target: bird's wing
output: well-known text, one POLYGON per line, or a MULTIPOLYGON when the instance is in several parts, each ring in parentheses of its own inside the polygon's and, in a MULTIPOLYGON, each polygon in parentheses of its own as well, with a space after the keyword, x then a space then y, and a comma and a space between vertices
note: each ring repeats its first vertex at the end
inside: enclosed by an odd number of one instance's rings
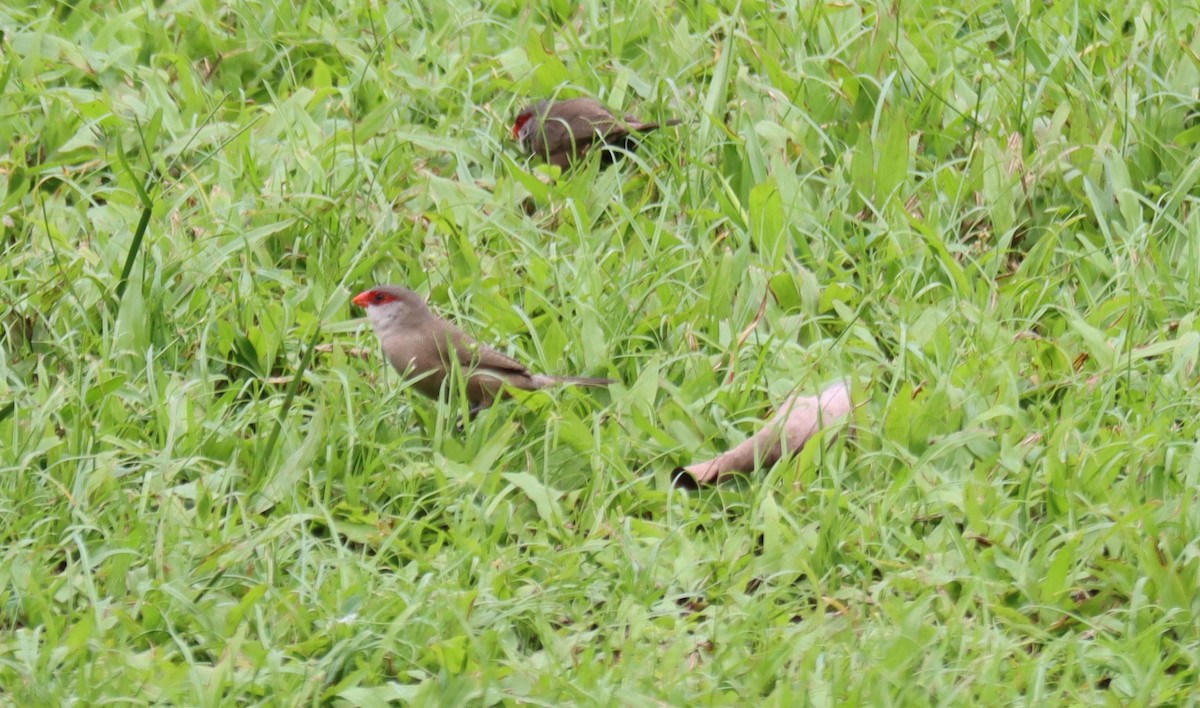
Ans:
POLYGON ((605 113, 577 115, 571 123, 572 132, 576 137, 576 144, 580 149, 594 142, 605 142, 609 137, 628 133, 629 129, 623 122, 605 113))
POLYGON ((574 150, 581 151, 591 141, 592 137, 590 133, 585 131, 576 131, 573 125, 574 121, 549 115, 541 124, 542 138, 545 155, 553 155, 561 153, 569 153, 574 150))
POLYGON ((670 119, 662 123, 655 121, 642 121, 633 116, 625 116, 625 122, 621 127, 625 133, 645 133, 653 131, 665 126, 671 126, 678 125, 681 121, 678 119, 670 119))
POLYGON ((559 102, 550 106, 542 121, 547 152, 551 154, 573 150, 581 154, 594 142, 604 140, 609 134, 628 132, 627 127, 609 111, 607 107, 594 100, 585 98, 577 98, 559 102))
POLYGON ((479 342, 455 327, 449 329, 458 364, 465 370, 476 369, 486 369, 526 376, 530 375, 528 369, 518 361, 486 345, 479 342))

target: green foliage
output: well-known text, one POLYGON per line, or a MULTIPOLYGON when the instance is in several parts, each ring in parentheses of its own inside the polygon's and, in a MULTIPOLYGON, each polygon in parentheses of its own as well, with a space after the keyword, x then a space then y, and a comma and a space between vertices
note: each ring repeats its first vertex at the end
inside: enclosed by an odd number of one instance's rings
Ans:
POLYGON ((82 3, 14 3, 0 9, 0 443, 0 687, 22 706, 131 699, 168 704, 882 704, 1188 704, 1200 679, 1200 391, 1200 157, 1200 14, 1185 3, 824 3, 498 2, 82 3), (438 309, 542 371, 612 376, 619 386, 514 396, 459 429, 460 403, 419 400, 383 363, 350 295, 377 282, 403 283, 428 295, 438 309), (654 119, 683 118, 613 170, 592 162, 562 176, 517 154, 508 120, 532 96, 596 95, 617 109, 654 119), (770 470, 695 494, 670 489, 671 469, 742 441, 783 397, 842 377, 855 382, 854 434, 825 438, 770 470))

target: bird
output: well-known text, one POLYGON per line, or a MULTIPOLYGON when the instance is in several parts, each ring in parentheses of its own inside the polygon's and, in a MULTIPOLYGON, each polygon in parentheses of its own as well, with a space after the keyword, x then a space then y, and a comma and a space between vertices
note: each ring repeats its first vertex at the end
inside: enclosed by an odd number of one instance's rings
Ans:
POLYGON ((603 387, 614 382, 608 378, 545 375, 532 373, 520 362, 477 341, 446 320, 436 315, 416 292, 397 285, 377 285, 356 295, 351 302, 364 309, 387 359, 402 376, 411 380, 414 388, 425 396, 435 399, 442 395, 444 382, 453 368, 459 367, 467 379, 466 390, 472 415, 489 406, 503 392, 503 385, 529 391, 560 385, 603 387))
MULTIPOLYGON (((584 156, 594 144, 601 144, 601 161, 603 165, 611 164, 620 153, 612 147, 628 151, 635 149, 641 136, 660 127, 659 122, 643 122, 633 116, 617 118, 610 109, 595 99, 584 97, 558 101, 544 100, 528 105, 517 114, 512 129, 512 134, 526 152, 563 169, 584 156)), ((672 119, 661 125, 671 126, 681 122, 677 119, 672 119)))

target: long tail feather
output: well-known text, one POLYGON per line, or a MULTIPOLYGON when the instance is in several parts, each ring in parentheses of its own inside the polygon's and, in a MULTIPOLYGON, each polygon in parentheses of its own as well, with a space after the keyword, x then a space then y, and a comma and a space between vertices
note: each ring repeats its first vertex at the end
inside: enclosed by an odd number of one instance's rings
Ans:
POLYGON ((600 387, 607 386, 616 382, 610 379, 597 377, 553 376, 552 375, 533 375, 533 380, 535 384, 539 388, 552 385, 574 385, 592 387, 600 387))

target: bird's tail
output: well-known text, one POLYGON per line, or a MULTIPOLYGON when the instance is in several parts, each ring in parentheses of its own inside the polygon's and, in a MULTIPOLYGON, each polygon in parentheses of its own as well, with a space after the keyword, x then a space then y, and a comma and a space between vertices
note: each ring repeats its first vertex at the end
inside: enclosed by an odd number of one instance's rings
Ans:
POLYGON ((676 118, 670 119, 663 123, 655 122, 649 122, 643 123, 631 116, 627 116, 626 121, 629 125, 629 129, 633 132, 638 132, 643 133, 652 131, 662 127, 667 127, 677 125, 681 123, 681 119, 676 118))
POLYGON ((544 388, 548 386, 559 385, 571 385, 591 387, 604 387, 616 382, 612 379, 596 377, 558 376, 535 374, 532 378, 534 383, 537 388, 544 388))

